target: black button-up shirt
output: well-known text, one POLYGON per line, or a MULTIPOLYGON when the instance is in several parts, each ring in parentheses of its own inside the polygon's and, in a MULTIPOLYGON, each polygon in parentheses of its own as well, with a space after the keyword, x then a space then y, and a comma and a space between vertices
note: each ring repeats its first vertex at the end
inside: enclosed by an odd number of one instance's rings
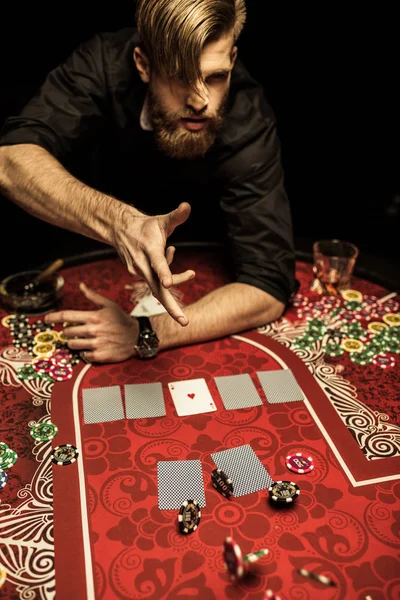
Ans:
POLYGON ((188 201, 193 208, 189 221, 177 228, 170 238, 170 243, 182 241, 203 241, 222 242, 230 252, 233 280, 261 288, 286 304, 297 288, 290 207, 284 187, 284 180, 274 114, 264 97, 262 88, 249 74, 239 59, 233 69, 226 119, 218 138, 204 158, 193 160, 177 160, 162 154, 156 147, 153 132, 143 125, 143 111, 147 87, 140 79, 133 58, 133 50, 138 41, 136 28, 128 28, 115 32, 98 34, 82 44, 60 65, 49 73, 44 83, 18 116, 9 117, 1 130, 0 145, 31 143, 43 147, 74 175, 87 184, 130 204, 147 214, 165 214, 177 207, 181 201, 188 201))

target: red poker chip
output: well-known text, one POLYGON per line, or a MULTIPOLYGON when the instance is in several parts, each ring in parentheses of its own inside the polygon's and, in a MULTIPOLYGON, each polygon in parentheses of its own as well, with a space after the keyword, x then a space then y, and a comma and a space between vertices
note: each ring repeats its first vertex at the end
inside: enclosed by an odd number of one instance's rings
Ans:
POLYGON ((225 566, 228 571, 230 575, 232 580, 237 580, 241 578, 244 574, 244 566, 242 554, 240 547, 231 537, 227 537, 224 542, 223 549, 223 558, 225 566))
POLYGON ((326 307, 329 309, 337 308, 337 307, 341 306, 341 301, 339 297, 331 296, 325 296, 323 297, 322 297, 320 302, 326 307))
POLYGON ((387 312, 398 312, 399 308, 399 303, 397 302, 393 299, 388 299, 388 300, 381 304, 380 305, 381 309, 382 308, 387 312))
POLYGON ((384 354, 380 354, 375 356, 372 360, 373 364, 379 366, 383 369, 393 367, 395 366, 395 360, 393 356, 388 356, 384 354))
POLYGON ((391 311, 388 311, 384 308, 382 308, 382 305, 379 305, 379 308, 375 308, 373 311, 373 318, 375 319, 379 319, 381 318, 390 312, 391 311))
POLYGON ((303 474, 308 473, 313 470, 314 466, 312 457, 308 456, 308 457, 303 453, 295 453, 297 454, 290 455, 286 457, 286 465, 288 469, 294 472, 299 474, 303 474))
POLYGON ((315 318, 315 313, 313 309, 308 307, 304 308, 306 309, 298 309, 297 311, 297 315, 299 319, 311 319, 315 318))
POLYGON ((357 311, 354 315, 357 320, 361 320, 370 321, 373 317, 373 312, 368 308, 363 307, 361 310, 357 311))
POLYGON ((329 308, 324 304, 321 302, 315 302, 311 307, 314 312, 316 315, 321 314, 326 314, 329 312, 329 308))
POLYGON ((378 306, 378 298, 375 296, 372 295, 368 296, 364 296, 362 301, 361 303, 362 307, 371 310, 376 307, 378 306))
POLYGON ((49 373, 54 366, 54 364, 51 359, 52 358, 38 358, 32 361, 32 366, 34 370, 38 373, 49 373))
POLYGON ((292 300, 292 305, 297 308, 299 307, 303 307, 307 305, 309 301, 307 296, 305 296, 301 294, 296 294, 292 300))
POLYGON ((60 349, 52 354, 51 359, 53 361, 53 365, 71 365, 73 358, 72 354, 66 350, 60 349))
POLYGON ((49 373, 52 378, 56 381, 64 381, 69 379, 72 377, 73 371, 72 367, 68 365, 55 365, 53 364, 51 369, 49 373))
POLYGON ((355 313, 351 311, 343 311, 340 315, 340 320, 345 322, 348 323, 356 322, 357 320, 355 316, 355 313))

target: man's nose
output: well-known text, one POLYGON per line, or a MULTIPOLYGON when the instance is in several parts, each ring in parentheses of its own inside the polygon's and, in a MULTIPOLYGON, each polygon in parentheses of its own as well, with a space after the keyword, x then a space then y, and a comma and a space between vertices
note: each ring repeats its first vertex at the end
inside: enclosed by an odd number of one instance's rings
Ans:
POLYGON ((209 100, 208 95, 206 91, 196 92, 192 90, 186 95, 186 106, 192 109, 196 113, 200 113, 204 112, 207 108, 209 100))

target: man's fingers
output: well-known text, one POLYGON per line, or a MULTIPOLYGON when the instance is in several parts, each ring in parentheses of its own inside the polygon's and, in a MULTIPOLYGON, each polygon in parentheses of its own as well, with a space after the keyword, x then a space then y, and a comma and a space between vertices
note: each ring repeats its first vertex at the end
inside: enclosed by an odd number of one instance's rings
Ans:
POLYGON ((185 272, 180 274, 174 274, 173 277, 173 286, 177 286, 185 282, 194 278, 195 276, 195 272, 191 270, 189 270, 185 272))
POLYGON ((96 348, 97 346, 97 340, 93 338, 79 338, 75 339, 70 339, 68 342, 68 347, 72 350, 83 350, 88 349, 92 350, 96 348))
POLYGON ((161 250, 149 249, 151 250, 147 250, 148 254, 148 260, 153 271, 154 271, 162 285, 166 288, 172 287, 173 281, 172 274, 169 267, 166 257, 161 250))
POLYGON ((189 218, 191 211, 191 207, 188 203, 184 202, 178 206, 178 208, 168 214, 166 218, 167 219, 166 228, 167 237, 169 237, 175 229, 178 226, 182 224, 189 218))
POLYGON ((174 298, 168 290, 164 288, 154 276, 151 269, 150 265, 143 266, 143 273, 150 288, 154 296, 160 301, 172 318, 178 322, 183 326, 186 326, 189 322, 188 320, 174 298))
POLYGON ((66 338, 88 338, 95 337, 96 333, 95 330, 90 329, 96 325, 86 324, 82 325, 64 328, 63 332, 66 338))
POLYGON ((175 253, 175 249, 176 250, 174 246, 169 246, 166 251, 166 258, 168 266, 169 266, 172 264, 174 257, 175 253))
POLYGON ((91 289, 82 282, 81 282, 79 286, 81 291, 85 296, 87 298, 99 307, 106 307, 113 306, 114 302, 102 295, 95 291, 91 289))
POLYGON ((44 321, 49 324, 54 323, 72 322, 75 323, 93 323, 98 321, 97 311, 62 310, 57 312, 49 313, 44 317, 44 321))

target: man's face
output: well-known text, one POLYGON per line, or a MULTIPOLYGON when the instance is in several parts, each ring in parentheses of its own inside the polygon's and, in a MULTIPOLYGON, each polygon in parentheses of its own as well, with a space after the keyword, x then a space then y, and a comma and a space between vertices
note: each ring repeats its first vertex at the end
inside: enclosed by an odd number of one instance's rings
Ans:
POLYGON ((233 48, 233 35, 226 35, 217 41, 209 43, 204 49, 201 56, 201 66, 204 82, 198 82, 201 92, 197 94, 178 80, 159 77, 151 74, 148 89, 149 112, 153 127, 156 141, 161 150, 171 157, 179 159, 190 159, 202 157, 212 146, 223 123, 229 91, 232 70, 236 56, 236 48, 233 48))

